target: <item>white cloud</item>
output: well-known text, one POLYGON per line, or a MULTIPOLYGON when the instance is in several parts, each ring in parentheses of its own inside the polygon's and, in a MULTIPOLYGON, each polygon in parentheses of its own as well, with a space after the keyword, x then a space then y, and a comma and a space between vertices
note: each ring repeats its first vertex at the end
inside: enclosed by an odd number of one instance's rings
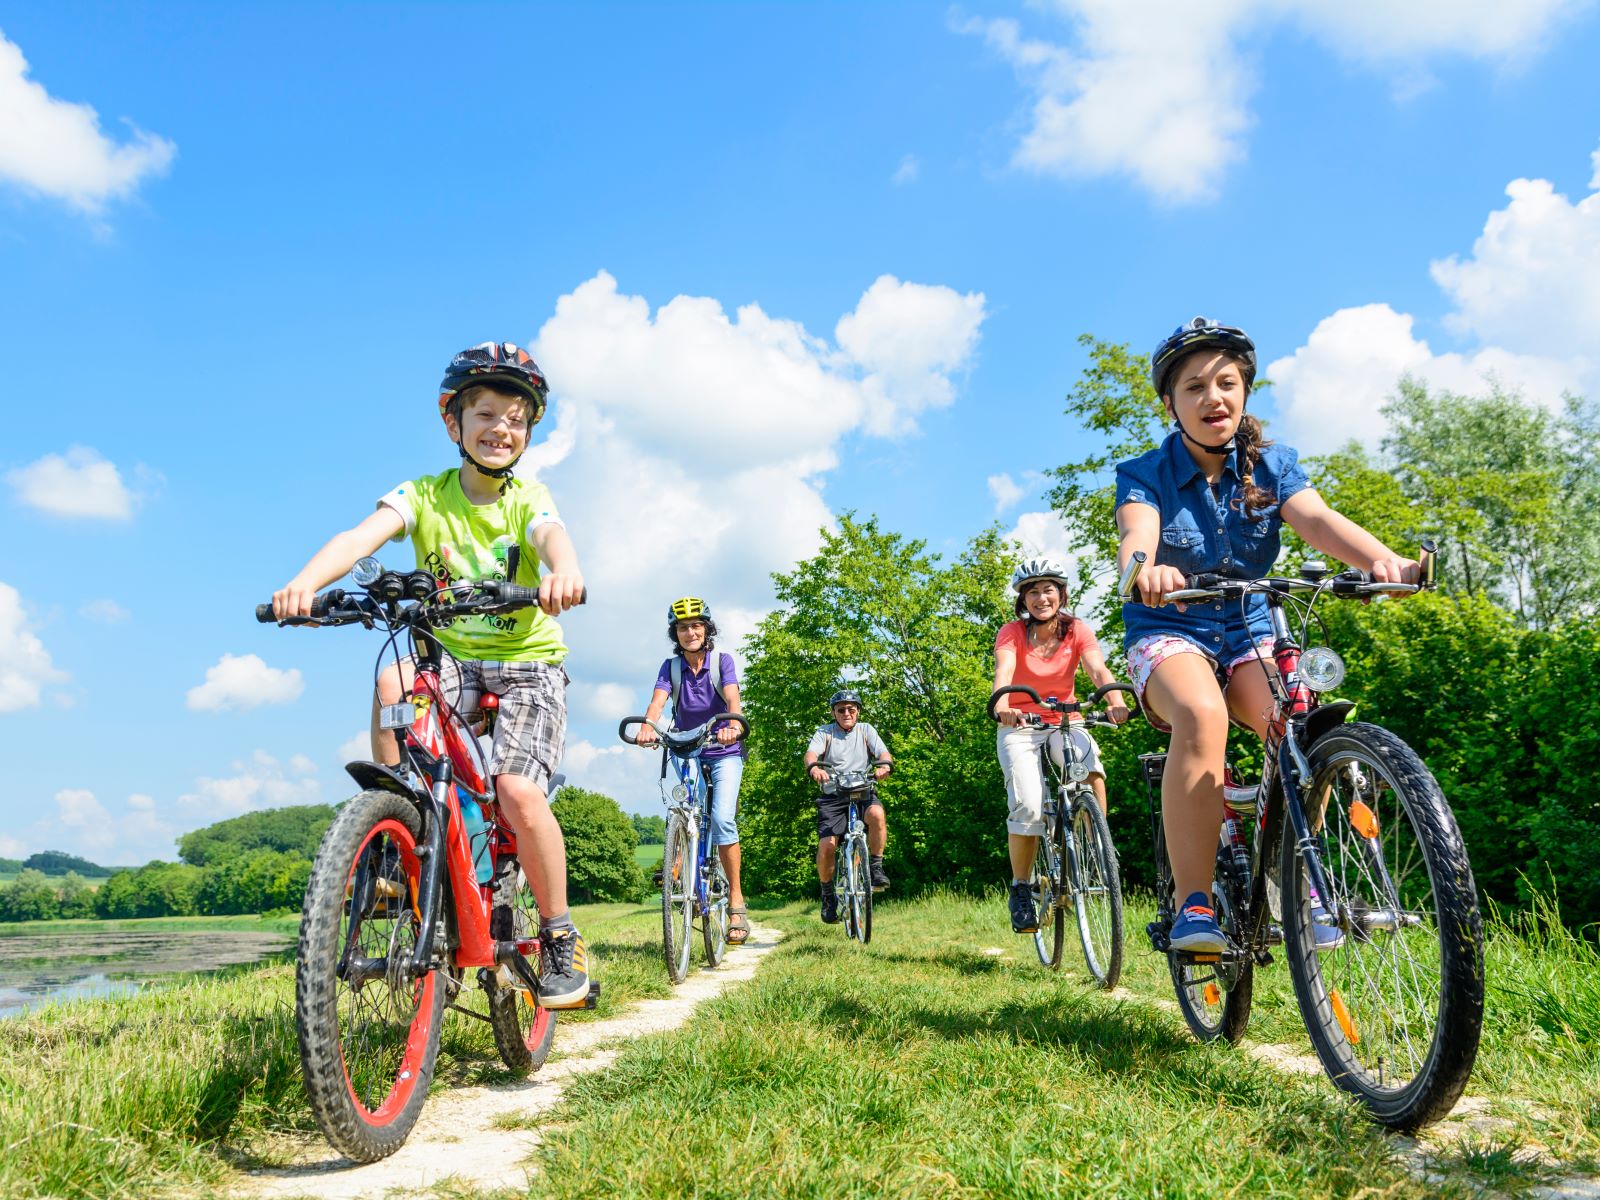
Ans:
POLYGON ((1344 58, 1392 71, 1397 94, 1408 95, 1427 87, 1426 59, 1451 54, 1503 63, 1521 63, 1542 44, 1560 20, 1584 7, 1585 0, 1535 0, 1510 6, 1501 0, 1420 0, 1400 6, 1381 0, 1329 5, 1320 0, 1213 0, 1200 21, 1185 0, 1052 0, 1045 6, 1073 25, 1070 45, 1026 37, 1014 18, 954 20, 956 31, 981 36, 1014 70, 1033 97, 1030 121, 1013 153, 1013 166, 1067 178, 1127 175, 1165 203, 1199 202, 1217 196, 1228 170, 1246 156, 1245 137, 1253 121, 1248 103, 1257 83, 1251 60, 1251 39, 1279 24, 1293 26, 1344 58))
POLYGON ((256 750, 251 759, 232 763, 235 775, 219 778, 202 777, 196 780, 196 791, 179 796, 178 803, 192 810, 204 810, 212 821, 259 809, 319 803, 321 799, 321 787, 314 762, 302 755, 295 755, 285 764, 263 750, 256 750))
POLYGON ((363 730, 340 743, 335 752, 336 761, 341 765, 354 761, 367 760, 371 759, 371 738, 369 730, 363 730))
POLYGON ((19 47, 0 35, 0 181, 8 180, 32 192, 59 199, 86 213, 98 213, 108 201, 132 193, 143 179, 164 172, 175 154, 174 143, 130 125, 130 139, 120 145, 102 134, 98 113, 87 104, 75 104, 51 97, 42 85, 28 78, 29 67, 19 47))
POLYGON ((1317 324, 1305 346, 1269 365, 1265 374, 1275 382, 1276 414, 1268 433, 1308 455, 1331 452, 1353 439, 1374 450, 1386 430, 1381 408, 1394 394, 1400 377, 1407 374, 1432 387, 1470 394, 1483 393, 1490 377, 1534 400, 1557 403, 1563 391, 1581 387, 1582 362, 1559 362, 1488 347, 1468 355, 1452 352, 1437 354, 1413 333, 1414 317, 1396 312, 1385 303, 1338 310, 1317 324))
POLYGON ((624 716, 644 712, 650 697, 651 681, 643 680, 642 675, 649 672, 647 667, 641 673, 641 681, 633 686, 620 683, 574 681, 569 688, 568 695, 569 710, 582 716, 601 721, 617 722, 624 716))
MULTIPOLYGON (((1072 552, 1066 528, 1059 514, 1053 510, 1024 512, 1018 515, 1017 523, 1004 537, 1017 548, 1019 558, 1043 556, 1054 559, 1065 568, 1069 580, 1075 580, 1080 557, 1072 552)), ((1092 586, 1083 594, 1069 597, 1068 607, 1074 612, 1089 613, 1109 591, 1114 581, 1111 577, 1111 564, 1107 563, 1097 576, 1092 586)))
POLYGON ((280 669, 267 666, 259 656, 252 654, 240 656, 224 653, 215 666, 207 669, 205 682, 187 691, 187 708, 197 711, 245 710, 264 704, 288 703, 298 698, 305 687, 299 669, 280 669))
POLYGON ((988 476, 986 480, 990 493, 995 498, 995 515, 1002 515, 1037 490, 1047 477, 1041 472, 1029 470, 1022 473, 1020 480, 1007 473, 988 476))
POLYGON ((130 794, 124 812, 113 812, 87 789, 63 789, 54 793, 55 817, 37 822, 29 829, 31 843, 38 848, 58 848, 90 858, 103 865, 126 865, 159 857, 171 857, 176 828, 159 816, 152 796, 130 794))
POLYGON ((21 503, 56 516, 124 520, 131 518, 136 498, 125 484, 117 467, 89 447, 73 446, 64 455, 50 454, 25 467, 8 472, 6 478, 21 503))
POLYGON ((9 585, 0 582, 0 713, 39 706, 44 685, 68 680, 69 676, 54 666, 49 652, 32 629, 22 605, 20 594, 9 585))
POLYGON ((905 185, 916 181, 920 173, 920 162, 914 154, 906 154, 901 160, 891 178, 892 182, 897 185, 905 185))
POLYGON ((1432 276, 1456 307, 1446 324, 1455 332, 1497 342, 1524 354, 1565 355, 1574 347, 1591 345, 1600 322, 1600 189, 1573 205, 1546 180, 1517 179, 1505 188, 1510 204, 1490 214, 1469 258, 1452 257, 1431 264, 1432 276))
POLYGON ((652 813, 661 812, 660 773, 659 751, 646 751, 617 741, 612 745, 601 747, 582 739, 570 739, 560 768, 569 785, 595 791, 613 798, 625 812, 652 813))
POLYGON ((1455 307, 1444 317, 1444 327, 1477 343, 1466 351, 1437 353, 1413 332, 1415 318, 1380 303, 1342 309, 1320 321, 1303 347, 1269 364, 1265 374, 1273 380, 1276 417, 1270 432, 1307 453, 1327 452, 1353 438, 1373 448, 1385 431, 1380 411, 1404 373, 1433 387, 1480 395, 1491 380, 1531 401, 1556 408, 1566 392, 1593 395, 1600 391, 1600 357, 1579 352, 1592 344, 1591 331, 1600 319, 1600 188, 1573 205, 1546 181, 1521 179, 1507 186, 1508 206, 1489 215, 1469 257, 1452 256, 1431 264, 1432 277, 1455 307))
POLYGON ((104 598, 91 601, 80 606, 79 613, 86 619, 99 624, 120 624, 126 622, 130 616, 129 611, 112 599, 104 598))
POLYGON ((837 346, 750 303, 730 315, 713 298, 678 296, 652 312, 646 299, 621 293, 614 278, 603 271, 561 298, 533 345, 555 388, 557 423, 549 439, 527 456, 551 487, 572 536, 596 606, 620 605, 636 614, 631 622, 601 622, 590 609, 578 609, 562 622, 570 644, 574 715, 597 720, 605 705, 635 712, 668 648, 661 614, 673 598, 692 593, 711 602, 720 630, 719 648, 732 651, 772 602, 770 576, 813 552, 832 516, 820 490, 843 436, 910 432, 918 413, 953 399, 952 376, 970 365, 984 313, 983 296, 880 277, 836 327, 837 346))
POLYGON ((0 834, 0 856, 14 858, 25 858, 32 852, 28 849, 27 844, 9 834, 0 834))

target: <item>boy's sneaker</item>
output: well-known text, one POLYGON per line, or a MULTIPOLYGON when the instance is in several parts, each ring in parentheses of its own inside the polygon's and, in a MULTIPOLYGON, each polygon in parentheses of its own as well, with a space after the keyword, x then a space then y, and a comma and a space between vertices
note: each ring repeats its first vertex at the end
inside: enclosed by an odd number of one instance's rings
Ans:
POLYGON ((1029 883, 1013 881, 1010 886, 1009 904, 1013 929, 1016 933, 1029 933, 1036 932, 1038 928, 1038 919, 1034 900, 1033 885, 1029 883))
POLYGON ((870 869, 871 887, 874 892, 883 892, 890 886, 890 880, 885 871, 881 857, 872 857, 870 861, 870 869))
POLYGON ((830 887, 823 890, 821 896, 821 910, 820 917, 822 922, 828 924, 839 923, 839 918, 837 896, 834 888, 830 887))
POLYGON ((542 930, 540 934, 541 948, 541 969, 537 992, 539 1004, 546 1009, 580 1008, 587 1002, 590 984, 586 943, 574 927, 568 926, 564 928, 542 930))
POLYGON ((1215 914, 1205 894, 1196 891, 1188 897, 1172 927, 1169 937, 1169 948, 1176 950, 1219 953, 1227 949, 1227 941, 1215 918, 1215 914))

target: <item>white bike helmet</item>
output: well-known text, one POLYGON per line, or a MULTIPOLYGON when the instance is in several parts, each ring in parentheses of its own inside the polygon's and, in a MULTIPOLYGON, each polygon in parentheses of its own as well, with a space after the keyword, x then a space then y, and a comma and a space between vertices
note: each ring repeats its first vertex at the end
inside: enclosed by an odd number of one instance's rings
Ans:
POLYGON ((1048 579, 1056 582, 1064 594, 1069 589, 1066 568, 1056 560, 1042 556, 1035 556, 1023 560, 1013 572, 1011 583, 1012 589, 1017 595, 1021 594, 1029 583, 1039 580, 1048 579))

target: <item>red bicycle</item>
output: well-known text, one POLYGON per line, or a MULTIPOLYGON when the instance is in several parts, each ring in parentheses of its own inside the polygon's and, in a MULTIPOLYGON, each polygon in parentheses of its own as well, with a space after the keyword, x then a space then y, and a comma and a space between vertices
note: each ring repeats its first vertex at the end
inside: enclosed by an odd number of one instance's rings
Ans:
MULTIPOLYGON (((515 836, 498 814, 491 771, 477 737, 492 725, 498 703, 494 695, 447 695, 440 678, 443 650, 431 631, 463 616, 512 612, 537 604, 536 590, 499 581, 441 585, 429 572, 387 572, 375 559, 363 559, 351 574, 364 596, 333 588, 314 599, 310 617, 284 619, 282 625, 360 625, 387 630, 385 653, 399 661, 404 638, 415 655, 415 675, 406 701, 382 709, 379 724, 401 740, 400 766, 354 761, 345 768, 363 790, 342 805, 319 847, 303 904, 296 968, 296 1018, 304 1081, 313 1115, 331 1144, 352 1159, 370 1163, 402 1146, 420 1113, 434 1073, 443 1008, 448 1006, 489 1024, 505 1066, 522 1075, 541 1067, 551 1048, 556 1018, 536 1001, 540 961, 537 908, 519 869, 515 836), (488 998, 488 1016, 456 1003, 470 969, 488 998)), ((269 604, 255 610, 263 624, 275 620, 269 604)), ((600 987, 592 983, 585 1007, 594 1007, 600 987)))

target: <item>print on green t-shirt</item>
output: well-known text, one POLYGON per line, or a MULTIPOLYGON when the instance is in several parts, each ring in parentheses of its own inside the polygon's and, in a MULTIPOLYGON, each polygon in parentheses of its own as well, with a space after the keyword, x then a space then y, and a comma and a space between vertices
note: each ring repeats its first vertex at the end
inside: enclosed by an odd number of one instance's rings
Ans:
MULTIPOLYGON (((527 536, 540 523, 559 520, 550 492, 542 483, 515 480, 494 504, 473 505, 459 484, 459 470, 452 469, 435 476, 414 478, 396 489, 382 500, 405 515, 419 568, 429 571, 441 584, 507 578, 508 549, 520 545, 515 583, 536 588, 541 575, 538 557, 527 536)), ((563 662, 567 652, 559 624, 535 606, 508 614, 464 617, 437 631, 438 640, 457 658, 496 661, 563 662)))

